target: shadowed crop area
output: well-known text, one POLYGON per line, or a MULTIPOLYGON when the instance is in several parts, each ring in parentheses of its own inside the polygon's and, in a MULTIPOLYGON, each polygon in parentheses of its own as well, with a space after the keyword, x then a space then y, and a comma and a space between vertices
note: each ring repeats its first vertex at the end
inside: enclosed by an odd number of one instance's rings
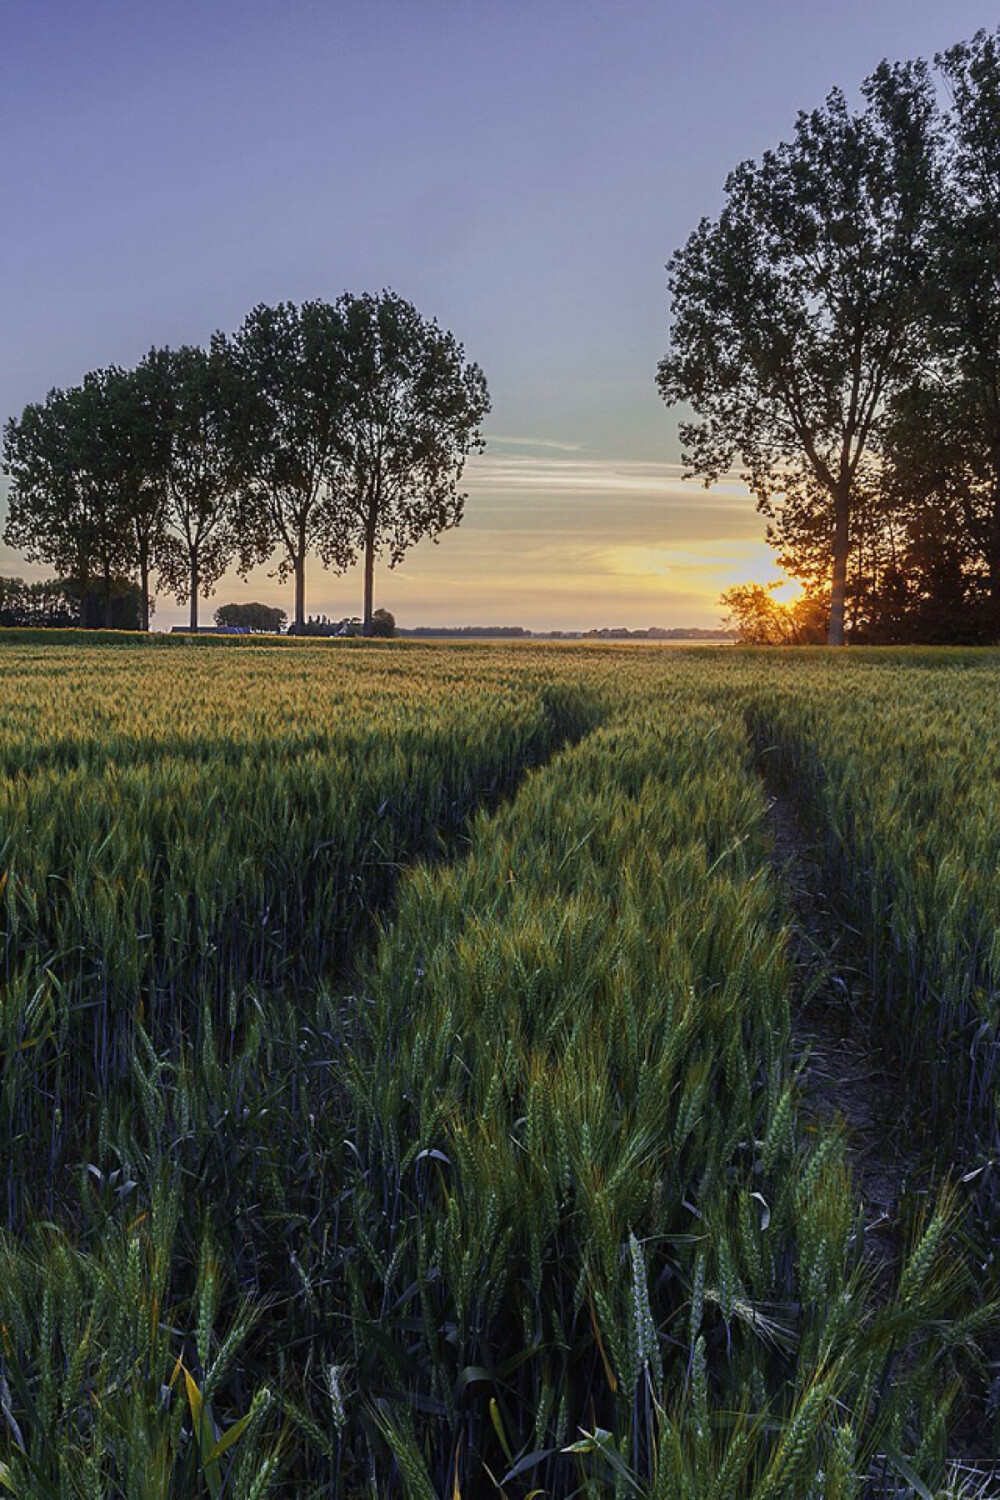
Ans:
POLYGON ((11 632, 0 645, 0 945, 0 1489, 28 1497, 318 1497, 623 1496, 660 1500, 846 1500, 850 1497, 989 1495, 1000 1442, 997 1405, 998 1060, 997 715, 1000 655, 984 651, 796 652, 386 643, 39 639, 11 632), (847 1116, 800 1107, 819 1083, 795 1041, 796 1016, 820 983, 801 963, 767 809, 778 786, 806 829, 852 964, 834 1024, 850 1028, 863 1005, 884 1095, 907 1128, 906 1168, 884 1164, 893 1197, 876 1251, 847 1116))

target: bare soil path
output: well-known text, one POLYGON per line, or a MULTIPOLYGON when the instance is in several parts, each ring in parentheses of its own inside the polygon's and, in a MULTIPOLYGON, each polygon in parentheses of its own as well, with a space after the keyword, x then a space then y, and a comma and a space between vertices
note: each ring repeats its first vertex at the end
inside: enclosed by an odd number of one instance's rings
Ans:
POLYGON ((802 1064, 802 1103, 807 1123, 811 1116, 817 1124, 840 1123, 844 1128, 848 1163, 864 1209, 866 1253, 881 1279, 901 1255, 899 1212, 901 1194, 916 1165, 901 1118, 899 1084, 892 1077, 870 1021, 872 1009, 863 979, 850 961, 851 936, 833 911, 826 889, 826 879, 790 796, 770 789, 768 814, 773 836, 773 859, 789 898, 793 957, 798 973, 799 1006, 792 1018, 793 1050, 802 1064))
MULTIPOLYGON (((792 956, 796 967, 798 1004, 792 1016, 793 1052, 800 1067, 800 1100, 805 1122, 821 1126, 836 1122, 844 1131, 847 1157, 865 1221, 865 1255, 880 1293, 891 1296, 904 1250, 901 1200, 908 1187, 917 1192, 928 1185, 928 1163, 907 1123, 904 1104, 905 1081, 897 1077, 873 1027, 871 994, 851 955, 856 951, 856 935, 846 928, 834 909, 813 838, 803 822, 790 795, 765 783, 773 842, 772 859, 788 898, 792 956)), ((1000 1500, 1000 1466, 992 1460, 990 1438, 970 1411, 953 1435, 951 1482, 944 1494, 968 1500, 1000 1500)), ((873 1486, 871 1494, 890 1493, 873 1486)))

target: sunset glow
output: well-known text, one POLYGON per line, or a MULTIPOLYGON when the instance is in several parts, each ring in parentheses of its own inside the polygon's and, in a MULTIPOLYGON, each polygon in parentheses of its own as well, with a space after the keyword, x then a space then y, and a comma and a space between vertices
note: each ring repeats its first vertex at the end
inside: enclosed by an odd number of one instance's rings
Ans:
MULTIPOLYGON (((83 7, 16 0, 4 7, 0 118, 9 152, 0 271, 4 299, 0 413, 5 418, 104 365, 134 365, 151 346, 206 342, 216 328, 231 332, 252 307, 390 286, 456 335, 487 376, 492 400, 485 452, 467 464, 465 521, 436 545, 421 541, 393 574, 380 567, 375 598, 404 624, 517 623, 534 629, 719 624, 719 592, 740 580, 771 581, 778 571, 759 516, 738 475, 707 490, 682 478, 679 412, 665 409, 653 381, 669 337, 664 262, 704 215, 717 213, 728 170, 785 137, 799 109, 822 100, 836 81, 852 87, 885 56, 927 55, 995 19, 986 0, 961 0, 946 12, 933 0, 898 0, 805 12, 787 0, 755 11, 726 0, 707 8, 629 0, 613 16, 594 0, 572 7, 539 5, 326 7, 299 0, 278 9, 256 0, 125 7, 105 0, 83 7)), ((361 577, 332 575, 310 561, 306 608, 338 617, 360 610, 361 577)), ((261 568, 244 581, 229 574, 205 605, 255 598, 291 609, 291 595, 261 568)), ((38 579, 51 571, 0 545, 0 572, 38 579)), ((161 593, 153 627, 179 623, 185 611, 161 593)))

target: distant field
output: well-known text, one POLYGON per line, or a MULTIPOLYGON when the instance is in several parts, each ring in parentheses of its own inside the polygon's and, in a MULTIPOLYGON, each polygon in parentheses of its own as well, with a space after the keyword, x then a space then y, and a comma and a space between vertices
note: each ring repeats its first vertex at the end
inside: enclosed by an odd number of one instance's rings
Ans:
POLYGON ((984 1465, 1000 1445, 995 1378, 1000 1080, 1000 652, 774 651, 627 644, 97 640, 12 633, 0 641, 0 939, 3 943, 0 1015, 0 1487, 22 1496, 619 1496, 811 1500, 960 1491, 949 1457, 984 1465), (820 989, 827 1029, 862 1035, 873 1077, 910 1138, 905 1172, 885 1162, 896 1195, 887 1231, 860 1197, 851 1121, 824 1123, 802 1100, 825 1084, 802 1048, 799 1013, 820 989), (781 797, 838 931, 835 959, 774 856, 773 796, 781 797))

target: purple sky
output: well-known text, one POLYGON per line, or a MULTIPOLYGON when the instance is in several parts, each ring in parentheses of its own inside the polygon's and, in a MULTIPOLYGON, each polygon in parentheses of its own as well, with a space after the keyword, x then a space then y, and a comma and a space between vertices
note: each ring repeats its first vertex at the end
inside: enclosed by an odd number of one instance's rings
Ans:
MULTIPOLYGON (((668 327, 663 263, 703 214, 717 211, 727 170, 789 134, 798 109, 815 106, 835 83, 851 92, 880 59, 927 55, 998 21, 995 4, 960 0, 842 0, 837 6, 774 0, 612 0, 268 0, 2 0, 0 7, 0 205, 0 417, 107 362, 134 363, 151 344, 205 341, 215 328, 233 329, 253 304, 391 286, 456 333, 487 374, 493 399, 488 455, 469 468, 467 521, 436 548, 424 542, 397 572, 380 577, 378 598, 406 624, 477 620, 545 625, 715 623, 718 590, 741 576, 773 576, 752 504, 732 489, 710 496, 678 481, 676 427, 652 385, 668 327)), ((343 615, 359 609, 360 578, 325 575, 313 566, 307 607, 343 615)), ((280 597, 263 570, 248 585, 224 581, 217 598, 280 597)), ((14 554, 0 546, 0 572, 34 573, 14 554)), ((158 626, 182 617, 168 600, 160 600, 158 626)))

